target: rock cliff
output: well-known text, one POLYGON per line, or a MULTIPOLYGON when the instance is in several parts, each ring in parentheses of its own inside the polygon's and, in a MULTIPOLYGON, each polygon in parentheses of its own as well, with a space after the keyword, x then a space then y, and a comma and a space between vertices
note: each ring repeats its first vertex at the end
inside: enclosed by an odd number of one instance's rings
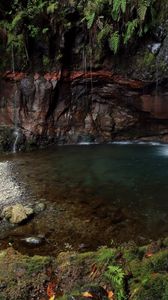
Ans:
POLYGON ((85 142, 110 142, 116 140, 157 140, 167 142, 168 138, 168 111, 166 87, 161 92, 156 90, 149 82, 144 82, 136 80, 129 80, 108 71, 82 72, 70 72, 64 71, 63 73, 59 72, 47 73, 43 76, 36 73, 34 76, 21 73, 6 73, 1 80, 0 99, 0 111, 1 139, 4 148, 10 148, 14 142, 16 127, 19 132, 18 144, 17 147, 20 148, 44 145, 54 143, 66 143, 73 144, 85 142), (4 135, 4 127, 7 133, 4 135), (7 140, 6 135, 10 137, 7 140))

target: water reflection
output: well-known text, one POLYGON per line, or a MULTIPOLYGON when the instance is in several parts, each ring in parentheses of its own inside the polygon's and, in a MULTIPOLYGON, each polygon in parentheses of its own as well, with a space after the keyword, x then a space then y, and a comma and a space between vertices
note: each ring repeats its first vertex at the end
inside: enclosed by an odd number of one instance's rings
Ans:
POLYGON ((168 158, 168 146, 166 145, 162 145, 162 147, 159 147, 159 154, 162 156, 167 156, 168 158))

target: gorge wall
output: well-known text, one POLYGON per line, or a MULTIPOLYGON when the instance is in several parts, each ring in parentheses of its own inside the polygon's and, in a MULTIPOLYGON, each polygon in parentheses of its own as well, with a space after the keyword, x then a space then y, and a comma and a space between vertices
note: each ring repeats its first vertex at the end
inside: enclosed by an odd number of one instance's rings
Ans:
POLYGON ((6 73, 0 83, 0 126, 1 148, 7 150, 11 149, 16 138, 16 131, 19 132, 17 144, 17 149, 31 148, 55 143, 64 144, 71 144, 91 142, 99 143, 120 140, 162 141, 168 142, 168 107, 166 87, 162 88, 162 92, 156 90, 154 85, 136 80, 128 80, 119 75, 115 75, 108 71, 83 72, 75 71, 71 72, 65 71, 63 73, 59 72, 47 73, 43 76, 36 73, 35 75, 27 75, 23 73, 6 73))

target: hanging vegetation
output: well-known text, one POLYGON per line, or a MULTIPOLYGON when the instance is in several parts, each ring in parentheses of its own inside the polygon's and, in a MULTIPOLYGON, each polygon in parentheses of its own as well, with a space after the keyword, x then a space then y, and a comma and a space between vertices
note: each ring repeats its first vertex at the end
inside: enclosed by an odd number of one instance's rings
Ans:
MULTIPOLYGON (((13 48, 17 54, 23 57, 25 62, 29 64, 31 49, 30 41, 44 39, 48 44, 49 38, 53 38, 53 34, 61 35, 64 40, 64 34, 74 26, 74 22, 78 21, 76 26, 84 26, 87 33, 91 37, 100 53, 102 53, 105 47, 109 49, 113 54, 117 54, 120 49, 124 49, 136 39, 140 38, 148 32, 154 24, 155 16, 155 4, 156 0, 82 0, 66 0, 62 1, 54 0, 26 0, 13 0, 9 7, 3 0, 0 6, 0 12, 1 16, 0 27, 0 37, 4 31, 7 36, 6 49, 9 53, 13 48), (77 20, 70 19, 69 14, 76 14, 77 20)), ((61 49, 56 55, 61 58, 61 49)), ((60 48, 62 47, 60 40, 60 48)), ((94 45, 88 45, 91 47, 94 45)))

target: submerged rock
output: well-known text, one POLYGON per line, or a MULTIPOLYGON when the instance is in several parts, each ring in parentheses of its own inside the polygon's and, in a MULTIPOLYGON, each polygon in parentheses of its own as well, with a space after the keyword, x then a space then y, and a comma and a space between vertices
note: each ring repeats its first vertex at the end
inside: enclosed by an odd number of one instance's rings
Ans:
POLYGON ((36 213, 39 213, 45 210, 46 207, 44 203, 40 202, 36 203, 36 204, 34 208, 34 212, 36 213))
POLYGON ((21 239, 21 241, 22 241, 30 245, 32 245, 36 246, 42 244, 44 241, 44 236, 40 235, 38 236, 32 236, 21 239))
POLYGON ((1 216, 6 219, 9 220, 10 223, 14 224, 18 224, 27 219, 28 219, 28 217, 34 213, 33 209, 22 205, 18 203, 12 206, 8 206, 3 209, 1 216))

